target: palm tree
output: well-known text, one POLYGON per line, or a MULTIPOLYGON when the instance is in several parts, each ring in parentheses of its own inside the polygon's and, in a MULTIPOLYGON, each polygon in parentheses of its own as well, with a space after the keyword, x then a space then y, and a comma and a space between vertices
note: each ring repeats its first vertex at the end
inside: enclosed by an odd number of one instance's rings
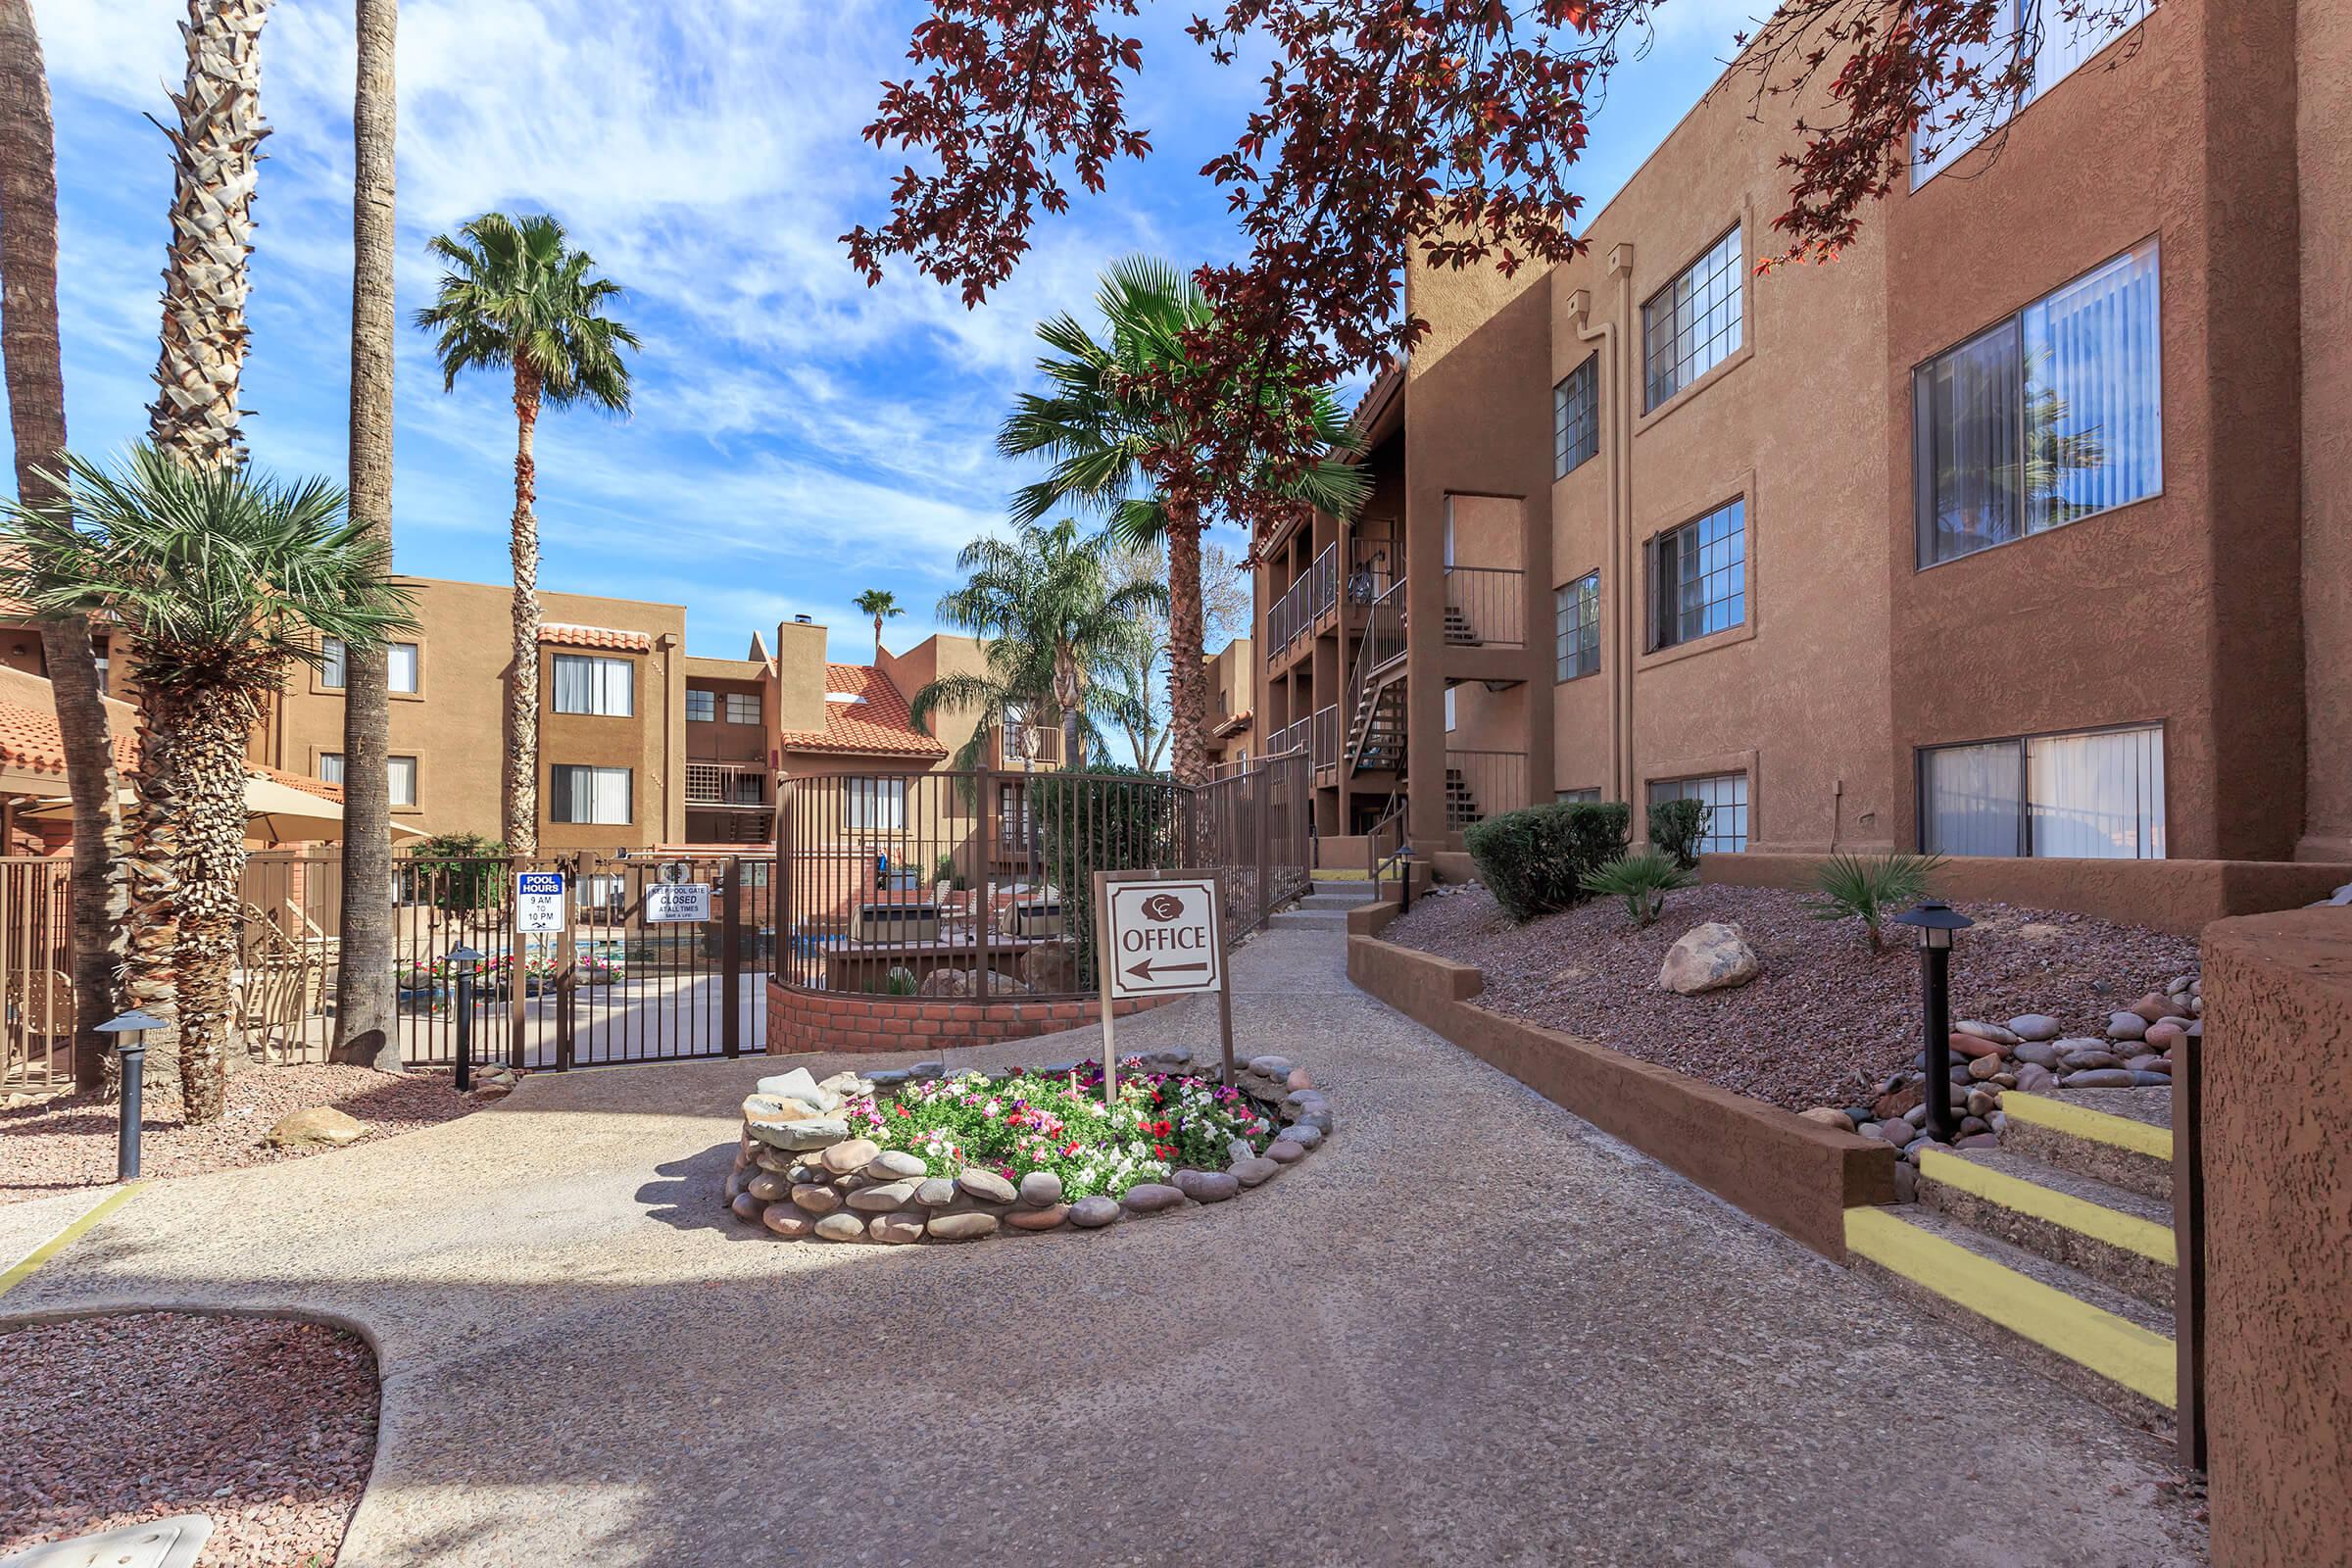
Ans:
MULTIPOLYGON (((0 363, 10 411, 19 503, 29 508, 51 508, 64 499, 53 475, 62 464, 67 440, 57 292, 57 202, 53 128, 42 53, 27 0, 0 0, 0 363)), ((42 619, 43 661, 55 699, 74 815, 71 892, 75 1077, 85 1087, 98 1083, 111 1055, 95 1027, 123 1009, 127 996, 120 982, 127 930, 115 755, 87 620, 79 615, 42 619)))
MULTIPOLYGON (((398 0, 356 0, 354 267, 349 441, 349 511, 353 522, 391 550, 393 363, 396 334, 394 247, 396 109, 394 68, 398 0)), ((348 649, 344 700, 344 823, 334 1059, 395 1072, 400 1068, 388 767, 390 714, 385 647, 373 642, 348 649)))
POLYGON ((463 371, 475 368, 511 369, 517 432, 511 549, 514 576, 514 655, 504 784, 505 838, 513 853, 529 858, 537 853, 537 728, 540 612, 536 585, 538 562, 533 436, 540 410, 587 402, 618 415, 630 409, 631 375, 620 351, 639 347, 634 333, 603 312, 624 292, 617 283, 592 275, 593 260, 570 246, 562 223, 543 214, 516 219, 493 211, 462 226, 462 241, 436 235, 427 247, 446 267, 434 304, 416 314, 417 326, 439 332, 436 354, 450 391, 463 371))
POLYGON ((1049 707, 1058 710, 1065 766, 1074 764, 1097 714, 1117 718, 1115 688, 1109 684, 1119 662, 1150 648, 1145 616, 1167 604, 1167 593, 1157 582, 1113 582, 1113 545, 1103 535, 1081 535, 1075 522, 1065 518, 1046 527, 1023 521, 1011 540, 984 536, 964 547, 956 562, 969 580, 941 599, 937 612, 942 622, 970 630, 985 641, 986 673, 952 672, 925 684, 909 702, 914 722, 927 731, 931 714, 942 708, 978 710, 979 722, 955 760, 957 768, 977 768, 990 727, 1007 718, 1049 707))
POLYGON ((405 591, 389 583, 386 547, 367 526, 346 520, 342 494, 322 479, 283 485, 238 466, 197 469, 145 445, 113 469, 69 454, 62 473, 72 510, 15 504, 0 509, 0 549, 13 559, 0 580, 38 612, 57 616, 110 614, 138 662, 142 691, 137 813, 150 852, 169 847, 179 910, 172 953, 184 1115, 192 1124, 224 1114, 230 974, 238 944, 239 880, 244 866, 246 748, 254 725, 290 664, 319 662, 322 637, 367 644, 412 624, 405 591))
POLYGON ((861 592, 853 603, 860 612, 872 616, 875 632, 875 662, 879 663, 882 654, 882 634, 885 620, 903 615, 905 611, 897 602, 894 594, 888 590, 872 589, 861 592))
MULTIPOLYGON (((1072 502, 1109 512, 1116 536, 1130 544, 1164 542, 1169 567, 1171 749, 1174 777, 1194 785, 1205 779, 1205 710, 1200 556, 1205 525, 1194 464, 1205 443, 1206 427, 1180 415, 1166 388, 1191 372, 1186 337, 1211 324, 1212 311, 1197 285, 1165 262, 1130 257, 1105 272, 1096 303, 1107 330, 1102 341, 1066 313, 1041 323, 1037 334, 1052 352, 1038 362, 1048 389, 1022 395, 1000 430, 999 450, 1007 457, 1042 455, 1053 465, 1047 476, 1017 492, 1011 513, 1016 523, 1034 521, 1050 511, 1072 502)), ((1304 387, 1285 365, 1270 365, 1250 386, 1231 388, 1224 400, 1233 406, 1263 402, 1305 407, 1318 457, 1289 477, 1277 478, 1269 462, 1256 488, 1267 498, 1346 514, 1361 503, 1366 485, 1356 468, 1333 456, 1348 438, 1348 424, 1330 388, 1304 387)))
POLYGON ((182 90, 172 97, 178 123, 164 127, 173 153, 174 176, 157 380, 161 395, 150 408, 150 439, 156 447, 198 468, 233 466, 243 462, 238 386, 248 342, 245 316, 253 227, 252 207, 262 142, 270 132, 259 112, 260 37, 271 0, 191 0, 182 29, 187 61, 182 90))

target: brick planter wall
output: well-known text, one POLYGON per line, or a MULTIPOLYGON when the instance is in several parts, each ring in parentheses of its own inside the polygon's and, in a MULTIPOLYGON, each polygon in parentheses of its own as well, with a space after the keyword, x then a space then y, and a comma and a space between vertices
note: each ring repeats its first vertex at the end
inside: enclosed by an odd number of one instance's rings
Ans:
MULTIPOLYGON (((1003 998, 983 1002, 793 990, 769 981, 767 988, 766 1054, 787 1054, 807 1052, 857 1053, 915 1052, 967 1047, 1074 1029, 1100 1023, 1100 1005, 1097 998, 1003 998)), ((1124 1017, 1174 999, 1121 1001, 1114 1004, 1114 1018, 1124 1017)))

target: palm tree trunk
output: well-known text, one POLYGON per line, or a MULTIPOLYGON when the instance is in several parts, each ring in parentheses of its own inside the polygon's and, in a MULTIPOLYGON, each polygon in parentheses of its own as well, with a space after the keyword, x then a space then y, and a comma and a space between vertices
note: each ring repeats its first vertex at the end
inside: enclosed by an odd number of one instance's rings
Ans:
MULTIPOLYGON (((348 504, 350 519, 390 544, 391 528, 395 314, 394 244, 395 51, 398 0, 356 0, 354 255, 348 504)), ((388 760, 390 712, 386 645, 370 642, 348 651, 344 721, 344 823, 335 1043, 330 1059, 393 1071, 401 1069, 397 1016, 388 760)))
MULTIPOLYGON (((29 507, 61 499, 53 474, 61 467, 67 433, 57 302, 57 207, 53 127, 42 54, 27 0, 0 0, 0 361, 10 411, 19 500, 29 507)), ((75 617, 41 624, 45 668, 52 684, 74 810, 74 850, 70 888, 75 1080, 86 1088, 100 1083, 109 1054, 96 1026, 122 1010, 120 984, 126 901, 118 861, 120 847, 119 777, 87 622, 75 617)))
POLYGON ((190 1125, 214 1121, 225 1114, 228 1054, 232 1045, 230 977, 237 956, 241 875, 246 861, 244 782, 246 742, 258 714, 254 701, 239 691, 204 690, 171 697, 160 704, 175 735, 184 825, 179 867, 179 920, 174 958, 179 1005, 179 1044, 184 1118, 190 1125))
POLYGON ((535 470, 533 440, 541 394, 541 378, 525 358, 515 360, 514 405, 517 419, 517 444, 514 465, 515 504, 512 521, 511 554, 514 576, 513 624, 514 642, 504 791, 505 837, 511 853, 524 858, 537 856, 537 802, 540 607, 536 586, 539 551, 535 515, 535 470))
POLYGON ((246 309, 253 228, 252 210, 261 142, 270 133, 259 111, 259 40, 271 0, 187 0, 189 20, 182 27, 188 61, 182 91, 173 96, 178 124, 165 127, 174 155, 174 181, 157 380, 161 396, 149 407, 151 440, 195 467, 212 468, 242 462, 238 384, 247 348, 246 309))
POLYGON ((875 649, 874 660, 875 664, 879 666, 881 660, 884 617, 878 614, 874 618, 875 649))
POLYGON ((1171 772, 1178 783, 1194 786, 1205 782, 1207 769, 1204 728, 1201 577, 1201 523, 1195 508, 1169 506, 1167 531, 1169 579, 1171 772))

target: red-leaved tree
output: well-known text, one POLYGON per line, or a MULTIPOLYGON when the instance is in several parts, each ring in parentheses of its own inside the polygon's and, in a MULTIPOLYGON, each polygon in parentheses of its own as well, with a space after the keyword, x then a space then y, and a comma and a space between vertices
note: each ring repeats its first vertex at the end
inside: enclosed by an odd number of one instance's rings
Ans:
MULTIPOLYGON (((1224 189, 1248 247, 1244 260, 1196 274, 1215 313, 1187 345, 1188 380, 1159 389, 1219 435, 1153 476, 1164 491, 1215 499, 1236 516, 1250 516, 1269 454, 1316 454, 1307 409, 1298 399, 1250 393, 1261 381, 1312 386, 1410 350, 1427 326, 1401 308, 1401 276, 1410 257, 1432 268, 1550 266, 1582 249, 1571 173, 1589 136, 1588 114, 1615 65, 1648 44, 1657 0, 1230 0, 1188 29, 1219 64, 1263 60, 1264 100, 1201 172, 1224 189)), ((1149 154, 1150 132, 1127 119, 1124 87, 1144 67, 1141 41, 1118 30, 1143 0, 936 0, 909 46, 917 74, 886 85, 868 139, 924 156, 896 179, 888 220, 843 237, 869 282, 898 257, 978 305, 1018 264, 1039 215, 1065 211, 1073 184, 1102 191, 1116 161, 1149 154)), ((1793 132, 1788 195, 1773 263, 1830 260, 1858 233, 1864 213, 1910 166, 1915 135, 1930 148, 1985 134, 2028 93, 2041 35, 2130 24, 2148 0, 1788 0, 1751 35, 1735 36, 1732 80, 1793 132)))

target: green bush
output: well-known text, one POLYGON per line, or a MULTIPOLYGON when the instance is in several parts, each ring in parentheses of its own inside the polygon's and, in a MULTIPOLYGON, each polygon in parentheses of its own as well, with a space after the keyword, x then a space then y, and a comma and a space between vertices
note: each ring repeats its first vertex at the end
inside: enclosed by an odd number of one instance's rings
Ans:
POLYGON ((1095 926, 1092 878, 1095 871, 1163 868, 1177 863, 1177 817, 1173 788, 1165 777, 1139 769, 1102 765, 1088 771, 1032 775, 1025 781, 1042 876, 1060 893, 1066 935, 1075 943, 1079 990, 1094 989, 1095 926))
POLYGON ((1480 874, 1507 914, 1521 922, 1579 904, 1586 896, 1583 877, 1624 850, 1630 819, 1629 808, 1621 802, 1552 804, 1499 813, 1472 825, 1465 834, 1465 845, 1480 874))
POLYGON ((1648 837, 1650 843, 1672 858, 1676 865, 1687 871, 1697 865, 1697 841, 1704 836, 1711 819, 1712 807, 1703 802, 1687 797, 1653 802, 1648 810, 1648 837))
POLYGON ((953 891, 964 891, 967 886, 967 879, 962 869, 958 866, 956 854, 953 850, 940 852, 934 869, 934 882, 947 882, 953 891))
POLYGON ((1653 923, 1663 913, 1666 892, 1696 885, 1695 871, 1678 863, 1673 856, 1652 845, 1625 852, 1582 878, 1583 890, 1597 896, 1622 898, 1637 928, 1653 923))
POLYGON ((508 869, 508 848, 503 842, 474 833, 443 833, 416 842, 409 851, 407 862, 398 868, 405 903, 427 903, 447 912, 467 912, 499 906, 508 869))
POLYGON ((1864 923, 1871 949, 1875 952, 1883 948, 1883 924, 1888 915, 1926 896, 1932 874, 1944 863, 1941 857, 1891 853, 1873 857, 1839 855, 1827 858, 1816 870, 1816 895, 1804 904, 1816 918, 1827 920, 1860 918, 1864 923))

